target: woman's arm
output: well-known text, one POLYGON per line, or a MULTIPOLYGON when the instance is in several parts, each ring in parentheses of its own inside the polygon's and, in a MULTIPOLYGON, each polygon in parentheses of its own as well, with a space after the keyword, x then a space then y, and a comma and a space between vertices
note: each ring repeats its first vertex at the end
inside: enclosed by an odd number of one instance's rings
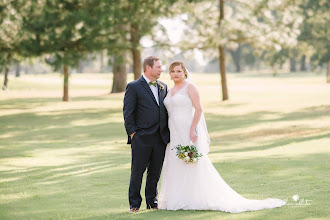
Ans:
POLYGON ((196 128, 200 120, 202 112, 202 108, 201 106, 199 93, 197 89, 193 84, 189 84, 187 90, 188 88, 188 93, 192 102, 193 106, 195 109, 195 111, 192 123, 190 130, 190 137, 193 143, 195 143, 197 140, 196 128))

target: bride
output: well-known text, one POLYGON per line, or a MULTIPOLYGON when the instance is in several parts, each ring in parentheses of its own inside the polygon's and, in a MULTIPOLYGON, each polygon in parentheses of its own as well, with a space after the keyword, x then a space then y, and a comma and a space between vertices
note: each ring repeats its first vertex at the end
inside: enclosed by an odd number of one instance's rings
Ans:
POLYGON ((164 102, 167 109, 169 118, 170 142, 167 147, 163 169, 158 205, 158 209, 177 210, 218 210, 226 212, 237 213, 256 210, 267 209, 283 206, 285 201, 278 199, 269 198, 264 200, 250 200, 243 197, 233 190, 222 178, 212 164, 207 155, 209 148, 209 139, 205 121, 200 102, 199 94, 195 86, 187 80, 188 74, 183 61, 174 61, 169 68, 171 78, 174 82, 174 87, 169 90, 164 102), (203 156, 195 163, 187 164, 176 156, 176 150, 171 150, 178 145, 190 145, 193 143, 203 156))

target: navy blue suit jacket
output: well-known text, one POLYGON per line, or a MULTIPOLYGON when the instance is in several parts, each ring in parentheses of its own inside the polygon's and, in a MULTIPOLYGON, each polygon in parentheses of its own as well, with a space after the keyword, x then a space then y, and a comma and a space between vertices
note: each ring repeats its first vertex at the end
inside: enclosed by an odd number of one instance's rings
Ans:
POLYGON ((159 97, 159 106, 150 88, 145 79, 141 75, 141 78, 129 83, 126 88, 124 99, 123 112, 125 124, 126 131, 128 136, 128 144, 132 143, 131 142, 130 134, 136 132, 140 132, 139 136, 147 138, 151 138, 157 133, 155 132, 160 132, 161 137, 164 143, 165 144, 169 143, 170 137, 168 126, 168 116, 167 111, 163 103, 163 101, 167 94, 167 86, 165 83, 158 81, 158 85, 157 85, 159 97))

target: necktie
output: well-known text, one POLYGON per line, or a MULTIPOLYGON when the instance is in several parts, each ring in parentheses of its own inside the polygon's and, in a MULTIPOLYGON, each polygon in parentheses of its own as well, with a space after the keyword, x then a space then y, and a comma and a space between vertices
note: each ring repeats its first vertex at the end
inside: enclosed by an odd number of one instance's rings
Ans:
POLYGON ((153 85, 153 86, 157 87, 157 82, 151 82, 150 80, 149 85, 153 85))

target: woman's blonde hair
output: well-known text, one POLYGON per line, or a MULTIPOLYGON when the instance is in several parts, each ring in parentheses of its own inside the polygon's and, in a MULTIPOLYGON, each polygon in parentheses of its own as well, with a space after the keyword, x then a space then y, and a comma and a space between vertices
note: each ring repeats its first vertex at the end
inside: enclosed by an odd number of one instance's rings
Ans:
POLYGON ((183 69, 185 77, 183 78, 187 79, 188 75, 188 73, 186 69, 185 65, 182 61, 178 60, 174 61, 170 64, 169 70, 169 73, 171 73, 173 69, 177 66, 181 66, 182 70, 183 69))

